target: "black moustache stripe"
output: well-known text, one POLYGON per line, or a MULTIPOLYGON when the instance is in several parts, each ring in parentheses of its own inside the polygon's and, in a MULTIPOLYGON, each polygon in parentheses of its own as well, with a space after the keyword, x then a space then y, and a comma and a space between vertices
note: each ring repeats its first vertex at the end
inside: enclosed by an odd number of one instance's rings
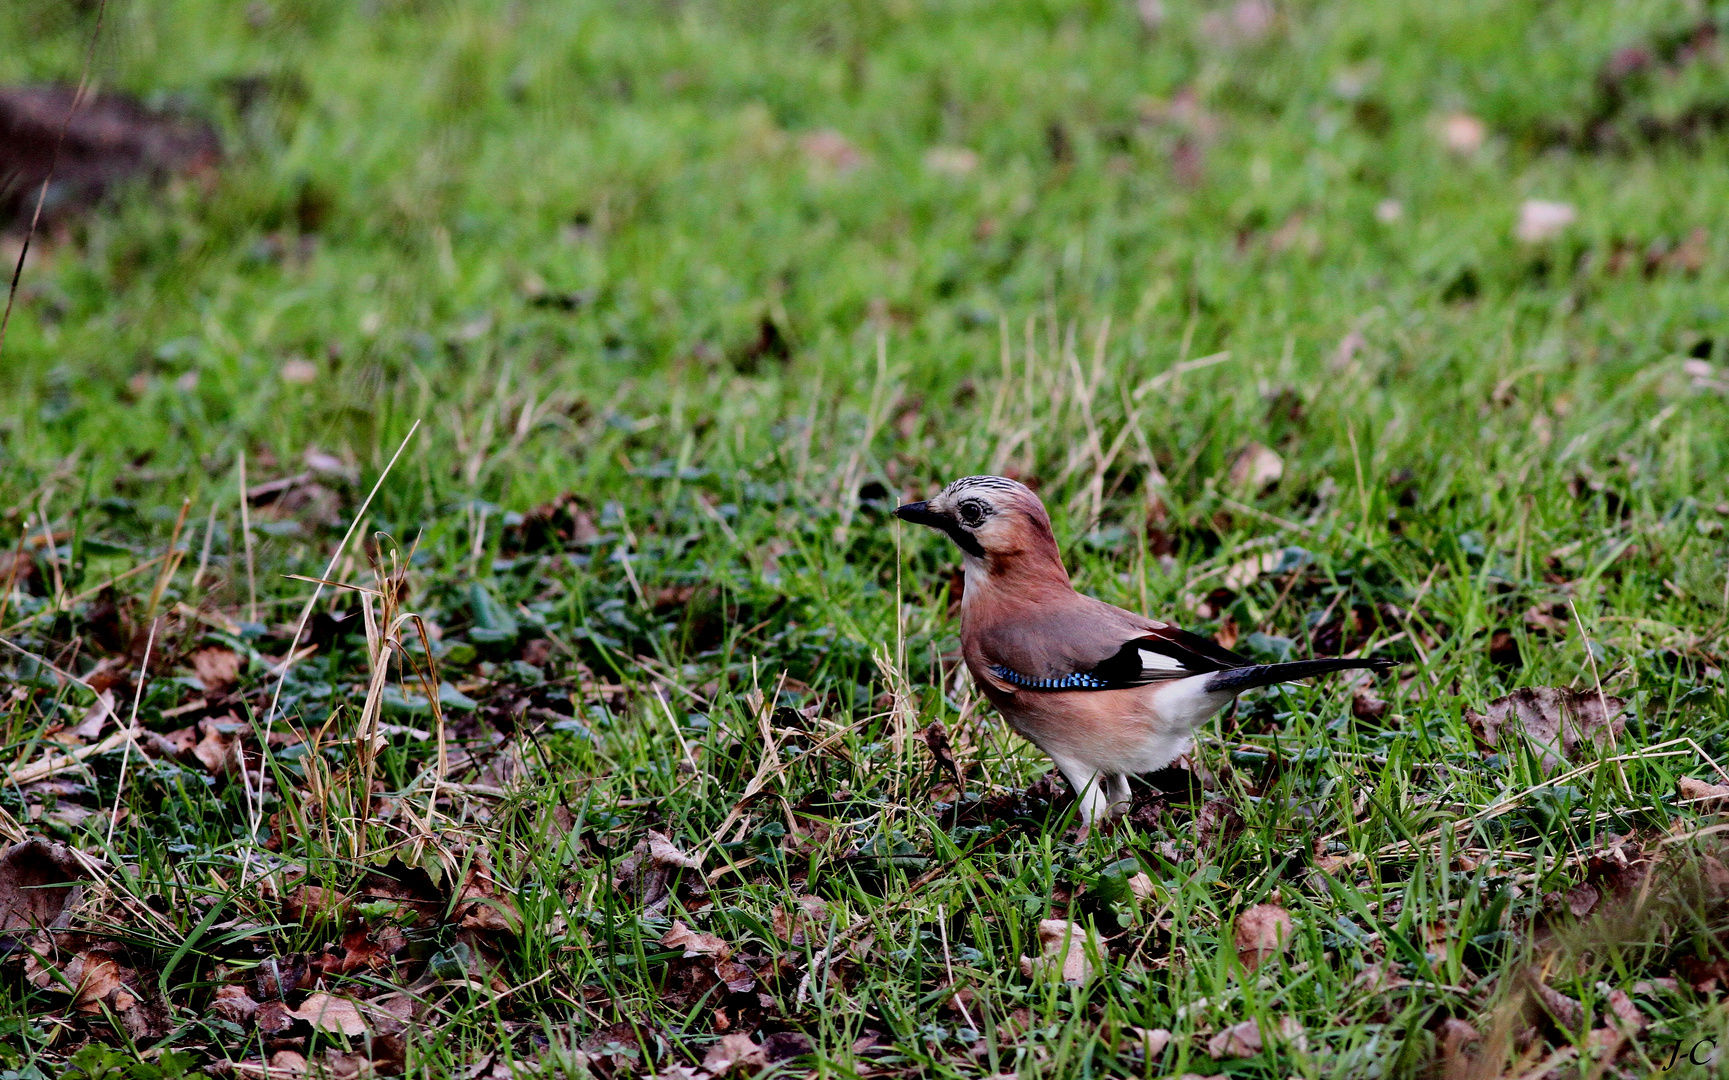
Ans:
POLYGON ((964 530, 959 523, 951 519, 942 527, 948 536, 965 552, 977 558, 984 559, 985 551, 974 536, 964 530))

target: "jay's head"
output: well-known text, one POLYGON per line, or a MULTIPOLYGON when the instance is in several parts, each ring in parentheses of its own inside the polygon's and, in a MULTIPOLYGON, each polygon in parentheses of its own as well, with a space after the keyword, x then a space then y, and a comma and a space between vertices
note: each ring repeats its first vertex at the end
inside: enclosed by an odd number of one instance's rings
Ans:
POLYGON ((905 520, 945 532, 967 555, 986 563, 994 573, 1008 569, 1017 562, 1054 563, 1060 572, 1061 564, 1047 512, 1036 494, 1019 482, 1001 476, 973 476, 956 480, 930 500, 901 505, 895 514, 905 520))

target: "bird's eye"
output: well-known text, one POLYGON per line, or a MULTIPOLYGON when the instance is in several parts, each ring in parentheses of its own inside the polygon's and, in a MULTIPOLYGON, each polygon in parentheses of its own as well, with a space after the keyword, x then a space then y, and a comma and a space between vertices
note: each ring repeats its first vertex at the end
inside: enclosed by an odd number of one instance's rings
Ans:
POLYGON ((962 524, 971 527, 976 527, 984 522, 985 510, 983 505, 979 500, 969 500, 962 501, 958 508, 958 515, 962 524))

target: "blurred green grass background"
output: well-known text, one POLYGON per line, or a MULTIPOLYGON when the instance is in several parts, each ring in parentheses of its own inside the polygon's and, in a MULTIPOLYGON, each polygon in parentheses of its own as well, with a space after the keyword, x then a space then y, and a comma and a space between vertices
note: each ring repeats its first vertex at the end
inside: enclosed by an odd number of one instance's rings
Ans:
MULTIPOLYGON (((5 448, 14 480, 77 448, 110 460, 153 451, 158 469, 185 478, 195 458, 216 473, 245 435, 289 458, 308 442, 349 448, 376 465, 413 416, 427 416, 445 462, 458 429, 451 402, 473 423, 528 396, 642 417, 669 407, 718 422, 693 452, 750 462, 769 449, 775 420, 810 415, 836 436, 867 402, 878 332, 939 447, 972 425, 955 392, 998 371, 999 323, 1111 325, 1111 376, 1133 385, 1178 358, 1232 349, 1233 364, 1198 380, 1218 397, 1167 411, 1148 426, 1170 447, 1207 439, 1206 466, 1262 425, 1261 384, 1292 384, 1322 432, 1356 419, 1381 460, 1443 482, 1454 469, 1509 465, 1527 438, 1528 408, 1480 422, 1475 404, 1508 376, 1576 405, 1553 433, 1563 446, 1581 432, 1606 446, 1662 405, 1632 376, 1720 331, 1720 260, 1694 275, 1603 272, 1615 245, 1674 244, 1715 221, 1724 178, 1720 139, 1657 138, 1606 149, 1567 142, 1601 110, 1601 71, 1619 49, 1688 28, 1704 16, 1690 4, 1169 6, 1152 31, 1132 4, 327 4, 117 4, 93 71, 100 82, 217 118, 231 155, 220 176, 76 225, 28 271, 5 378, 5 448), (1536 251, 1512 237, 1525 198, 1570 201, 1581 214, 1561 239, 1536 251), (1481 118, 1488 136, 1475 152, 1449 152, 1439 127, 1456 112, 1481 118), (1326 367, 1351 331, 1367 344, 1349 377, 1326 367), (280 378, 294 359, 315 365, 309 384, 280 378), (1638 407, 1595 410, 1624 391, 1638 407)), ((428 470, 439 497, 470 488, 513 503, 552 493, 611 454, 572 454, 568 430, 550 415, 519 440, 508 469, 428 470)), ((5 79, 76 81, 92 9, 31 1, 8 7, 5 79)), ((1717 66, 1643 77, 1618 121, 1679 115, 1724 93, 1717 66)), ((1694 476, 1721 474, 1718 439, 1692 438, 1694 476)), ((1336 469, 1337 442, 1321 437, 1302 456, 1336 469)), ((989 465, 975 450, 921 473, 989 465)), ((1666 425, 1681 439, 1701 402, 1666 425)))

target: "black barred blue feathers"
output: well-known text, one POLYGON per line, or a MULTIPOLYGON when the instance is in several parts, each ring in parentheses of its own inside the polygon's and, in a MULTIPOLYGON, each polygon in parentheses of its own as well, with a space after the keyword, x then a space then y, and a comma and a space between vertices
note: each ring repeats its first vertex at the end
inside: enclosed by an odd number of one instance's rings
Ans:
POLYGON ((1031 679, 1000 664, 993 666, 992 670, 997 677, 1010 684, 1023 689, 1054 690, 1077 689, 1105 689, 1110 685, 1104 680, 1088 672, 1077 672, 1059 679, 1031 679))

